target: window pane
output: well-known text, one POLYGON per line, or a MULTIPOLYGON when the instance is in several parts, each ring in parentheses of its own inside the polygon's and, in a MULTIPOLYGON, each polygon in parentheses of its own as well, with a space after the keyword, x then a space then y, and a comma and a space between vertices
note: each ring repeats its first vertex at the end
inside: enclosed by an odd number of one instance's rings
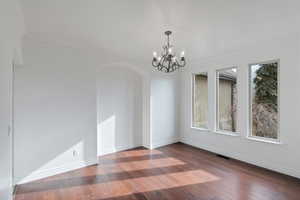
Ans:
POLYGON ((207 115, 208 111, 208 77, 207 73, 200 73, 202 74, 198 74, 194 75, 193 88, 193 93, 194 91, 193 98, 193 127, 202 128, 208 129, 208 119, 207 115))
POLYGON ((237 106, 237 68, 229 68, 231 69, 218 70, 217 73, 217 125, 217 129, 220 130, 225 131, 236 132, 236 128, 237 106))
POLYGON ((250 82, 251 80, 250 94, 252 106, 251 107, 251 131, 253 136, 276 139, 278 138, 278 73, 278 62, 273 62, 265 64, 256 64, 250 66, 250 82))

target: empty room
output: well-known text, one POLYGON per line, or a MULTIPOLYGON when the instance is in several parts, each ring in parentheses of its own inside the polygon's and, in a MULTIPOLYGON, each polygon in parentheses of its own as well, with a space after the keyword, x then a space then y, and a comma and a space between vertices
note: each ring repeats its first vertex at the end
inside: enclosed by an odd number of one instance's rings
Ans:
POLYGON ((300 116, 300 0, 294 0, 180 0, 0 0, 0 200, 300 200, 300 195, 300 116))

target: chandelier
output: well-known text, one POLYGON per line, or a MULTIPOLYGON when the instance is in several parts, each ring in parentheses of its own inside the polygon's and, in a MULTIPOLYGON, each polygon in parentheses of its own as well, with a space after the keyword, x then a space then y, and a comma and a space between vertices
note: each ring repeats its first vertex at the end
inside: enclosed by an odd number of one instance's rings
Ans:
POLYGON ((157 52, 153 52, 153 56, 152 65, 154 67, 158 70, 167 73, 173 72, 178 69, 185 66, 186 65, 186 61, 184 55, 184 51, 182 51, 179 58, 178 58, 176 54, 173 50, 173 46, 171 45, 170 44, 170 38, 169 38, 172 33, 171 31, 166 31, 165 34, 167 37, 167 44, 163 46, 163 52, 158 56, 157 52))

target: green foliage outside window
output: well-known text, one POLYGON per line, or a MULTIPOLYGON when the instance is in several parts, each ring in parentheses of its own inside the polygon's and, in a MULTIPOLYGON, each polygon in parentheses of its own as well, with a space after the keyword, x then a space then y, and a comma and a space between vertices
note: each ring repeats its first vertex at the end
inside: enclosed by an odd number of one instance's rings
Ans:
POLYGON ((256 103, 261 104, 263 104, 273 109, 277 112, 278 108, 277 97, 277 89, 278 91, 277 82, 277 69, 278 63, 276 62, 277 63, 272 63, 261 65, 264 67, 260 67, 256 72, 256 76, 254 79, 255 88, 256 94, 255 99, 256 103))
POLYGON ((252 86, 251 90, 252 100, 252 135, 267 138, 278 139, 278 73, 278 62, 270 62, 272 63, 260 64, 251 66, 252 86))

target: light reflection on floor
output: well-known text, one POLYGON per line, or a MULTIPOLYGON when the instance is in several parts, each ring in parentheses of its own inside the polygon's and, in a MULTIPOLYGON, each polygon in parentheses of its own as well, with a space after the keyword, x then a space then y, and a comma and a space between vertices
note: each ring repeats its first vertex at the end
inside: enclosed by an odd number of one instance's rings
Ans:
POLYGON ((99 200, 108 198, 117 197, 138 193, 154 191, 210 182, 219 180, 220 178, 202 169, 189 169, 181 171, 187 163, 173 157, 161 156, 162 152, 157 151, 144 150, 134 150, 123 152, 101 157, 100 162, 109 161, 102 165, 88 167, 48 178, 21 186, 17 191, 16 200, 31 200, 32 198, 57 200, 60 199, 95 199, 99 200))

